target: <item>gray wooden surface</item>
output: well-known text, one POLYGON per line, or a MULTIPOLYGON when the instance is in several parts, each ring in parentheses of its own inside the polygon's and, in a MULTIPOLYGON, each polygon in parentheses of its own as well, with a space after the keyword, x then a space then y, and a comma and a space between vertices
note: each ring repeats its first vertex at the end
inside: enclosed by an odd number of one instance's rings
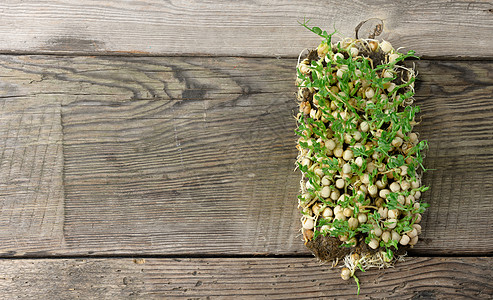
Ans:
POLYGON ((334 23, 341 33, 351 35, 357 23, 376 16, 384 21, 383 37, 398 46, 416 50, 426 58, 415 62, 420 75, 416 88, 416 103, 422 107, 422 123, 416 128, 431 145, 424 164, 432 170, 423 179, 432 189, 423 196, 431 206, 422 219, 423 231, 421 242, 409 252, 409 260, 389 270, 362 273, 362 298, 425 298, 438 299, 491 297, 493 233, 492 213, 493 159, 493 62, 492 58, 493 6, 490 2, 427 1, 366 4, 348 1, 335 5, 331 2, 175 2, 149 1, 127 2, 105 1, 11 1, 0 3, 0 107, 0 292, 7 299, 67 299, 80 298, 125 299, 265 297, 270 298, 353 298, 356 285, 338 280, 339 270, 317 264, 301 242, 296 198, 300 173, 294 171, 295 147, 295 57, 304 48, 314 48, 319 40, 296 23, 305 16, 312 18, 313 25, 330 28, 334 23))
POLYGON ((11 0, 0 3, 0 51, 5 53, 16 52, 53 53, 169 55, 231 55, 272 57, 277 56, 296 57, 303 48, 316 44, 318 39, 297 24, 305 17, 312 20, 313 25, 331 29, 335 27, 342 36, 354 36, 354 28, 362 21, 374 18, 383 21, 384 31, 380 36, 402 47, 416 50, 420 55, 444 57, 492 57, 493 21, 493 5, 491 1, 450 1, 446 0, 420 1, 299 1, 272 0, 259 2, 251 1, 175 1, 143 0, 137 1, 95 0, 89 1, 59 0, 55 1, 41 0, 27 1, 11 0))
POLYGON ((384 299, 489 299, 493 291, 492 277, 493 258, 411 258, 395 267, 387 270, 376 270, 359 275, 361 286, 361 295, 356 297, 356 285, 342 281, 338 272, 325 265, 321 266, 311 258, 272 258, 254 257, 252 258, 198 258, 194 259, 186 258, 162 259, 150 258, 88 259, 6 260, 0 261, 0 290, 12 299, 118 299, 299 299, 357 299, 361 298, 384 299))

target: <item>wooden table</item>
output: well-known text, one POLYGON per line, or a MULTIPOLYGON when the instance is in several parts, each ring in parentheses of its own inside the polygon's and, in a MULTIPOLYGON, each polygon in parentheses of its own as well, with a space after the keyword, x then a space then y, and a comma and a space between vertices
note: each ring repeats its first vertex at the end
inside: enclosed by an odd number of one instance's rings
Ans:
POLYGON ((315 1, 203 1, 172 2, 153 0, 130 1, 12 0, 0 3, 0 255, 0 289, 1 299, 164 299, 271 298, 276 299, 355 298, 356 284, 339 279, 339 270, 318 263, 305 248, 300 235, 296 196, 300 174, 293 171, 296 154, 294 129, 296 56, 304 48, 314 48, 320 40, 297 24, 308 16, 317 27, 336 28, 342 35, 353 36, 357 23, 373 17, 384 23, 382 37, 395 45, 417 50, 422 59, 415 62, 420 75, 415 98, 422 109, 422 121, 417 129, 430 145, 425 164, 430 170, 423 179, 432 189, 423 196, 431 205, 422 222, 424 234, 405 262, 392 269, 361 273, 361 298, 407 298, 420 299, 491 298, 493 294, 493 130, 493 3, 486 1, 378 1, 372 5, 356 1, 325 2, 315 1))

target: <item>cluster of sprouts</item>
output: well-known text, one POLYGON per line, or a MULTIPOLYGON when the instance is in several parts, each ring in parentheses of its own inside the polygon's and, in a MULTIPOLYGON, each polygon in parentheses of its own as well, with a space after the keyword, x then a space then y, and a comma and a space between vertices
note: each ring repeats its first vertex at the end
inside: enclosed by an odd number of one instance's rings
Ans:
POLYGON ((300 184, 299 207, 302 213, 301 223, 304 240, 308 242, 324 236, 337 239, 340 247, 360 250, 351 251, 343 260, 345 265, 340 276, 346 280, 352 277, 359 283, 354 273, 358 269, 364 270, 373 267, 384 267, 392 265, 400 257, 395 254, 400 247, 411 247, 417 243, 421 232, 421 216, 427 205, 421 202, 421 194, 428 189, 422 185, 420 173, 424 171, 422 151, 427 148, 427 142, 419 139, 419 135, 411 130, 417 123, 416 118, 419 108, 413 105, 415 72, 402 63, 406 58, 415 57, 412 51, 405 54, 399 53, 388 41, 345 39, 335 44, 331 42, 332 35, 315 27, 305 27, 324 38, 316 50, 310 51, 307 57, 298 61, 297 76, 299 111, 296 117, 298 124, 296 132, 299 137, 297 144, 298 151, 297 166, 303 175, 300 184))

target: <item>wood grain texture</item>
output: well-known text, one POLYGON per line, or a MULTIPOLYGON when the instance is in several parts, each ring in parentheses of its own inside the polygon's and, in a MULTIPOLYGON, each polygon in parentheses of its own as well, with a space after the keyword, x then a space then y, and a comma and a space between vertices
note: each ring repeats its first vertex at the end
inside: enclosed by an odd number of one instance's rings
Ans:
POLYGON ((351 281, 344 282, 339 276, 340 268, 332 269, 326 265, 320 265, 310 258, 260 258, 182 259, 74 259, 4 260, 0 261, 2 272, 0 279, 0 289, 3 295, 8 295, 6 299, 127 299, 251 299, 255 298, 282 299, 433 299, 490 299, 493 295, 493 258, 411 258, 393 268, 385 270, 374 270, 358 274, 361 284, 361 294, 356 298, 356 284, 351 281))
POLYGON ((315 47, 320 39, 297 24, 305 17, 311 19, 313 25, 331 29, 335 27, 344 36, 354 37, 354 29, 360 22, 372 18, 383 20, 384 31, 381 37, 407 49, 414 49, 421 55, 429 56, 470 57, 493 57, 493 4, 488 1, 452 1, 444 0, 422 1, 357 1, 338 1, 336 5, 331 1, 292 1, 276 0, 259 2, 249 1, 162 1, 158 0, 122 1, 91 0, 87 1, 63 0, 38 0, 32 1, 11 0, 0 3, 0 52, 73 53, 95 54, 103 53, 157 55, 176 55, 189 54, 283 57, 295 57, 304 47, 315 47))
MULTIPOLYGON (((46 244, 42 241, 27 245, 12 245, 10 230, 0 231, 0 255, 7 256, 159 254, 308 254, 299 237, 296 204, 299 176, 293 169, 296 156, 293 111, 296 106, 294 98, 294 59, 232 58, 151 58, 0 56, 0 74, 8 71, 15 75, 1 78, 3 83, 19 87, 7 97, 20 103, 31 101, 41 106, 49 100, 60 105, 63 146, 64 212, 63 241, 56 245, 46 244)), ((427 173, 424 179, 432 188, 424 197, 432 206, 424 216, 422 241, 411 253, 425 255, 450 253, 455 254, 491 254, 493 242, 491 216, 493 133, 489 130, 493 116, 493 93, 492 62, 463 62, 418 61, 421 83, 417 87, 417 102, 423 109, 423 122, 418 129, 431 145, 425 165, 438 170, 427 173)), ((24 198, 12 210, 22 210, 24 198)))
MULTIPOLYGON (((462 244, 464 236, 472 234, 477 241, 483 240, 489 245, 493 245, 493 224, 489 215, 493 210, 492 204, 493 184, 490 183, 493 175, 493 165, 491 159, 493 155, 493 135, 491 128, 493 121, 493 70, 491 64, 472 63, 474 70, 468 70, 469 63, 456 64, 448 62, 419 62, 418 67, 421 84, 417 91, 417 103, 422 109, 422 123, 415 129, 421 133, 421 138, 429 141, 430 148, 425 159, 425 166, 431 170, 423 176, 424 184, 431 186, 425 197, 432 206, 424 216, 422 224, 425 228, 435 228, 423 234, 423 240, 426 245, 419 245, 429 253, 453 253, 455 248, 462 244), (446 238, 449 232, 454 232, 455 239, 446 238), (446 81, 445 85, 439 84, 446 81)), ((468 251, 489 253, 493 250, 474 245, 468 251)))
POLYGON ((42 250, 58 247, 63 243, 63 220, 64 219, 62 169, 63 162, 61 118, 60 103, 49 98, 26 96, 24 86, 29 84, 22 75, 18 78, 15 71, 3 69, 0 76, 0 231, 2 248, 8 249, 30 249, 34 248, 42 250))

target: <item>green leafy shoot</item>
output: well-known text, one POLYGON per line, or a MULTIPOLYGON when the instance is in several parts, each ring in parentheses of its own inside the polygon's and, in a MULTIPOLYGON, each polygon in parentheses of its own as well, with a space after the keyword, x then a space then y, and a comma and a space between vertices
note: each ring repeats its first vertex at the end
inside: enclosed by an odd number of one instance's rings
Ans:
POLYGON ((309 19, 304 18, 303 22, 297 22, 301 25, 310 31, 316 34, 325 39, 326 43, 329 45, 331 45, 331 41, 332 37, 337 31, 335 30, 330 34, 327 33, 327 31, 323 30, 318 27, 310 27, 308 26, 310 21, 309 19))

